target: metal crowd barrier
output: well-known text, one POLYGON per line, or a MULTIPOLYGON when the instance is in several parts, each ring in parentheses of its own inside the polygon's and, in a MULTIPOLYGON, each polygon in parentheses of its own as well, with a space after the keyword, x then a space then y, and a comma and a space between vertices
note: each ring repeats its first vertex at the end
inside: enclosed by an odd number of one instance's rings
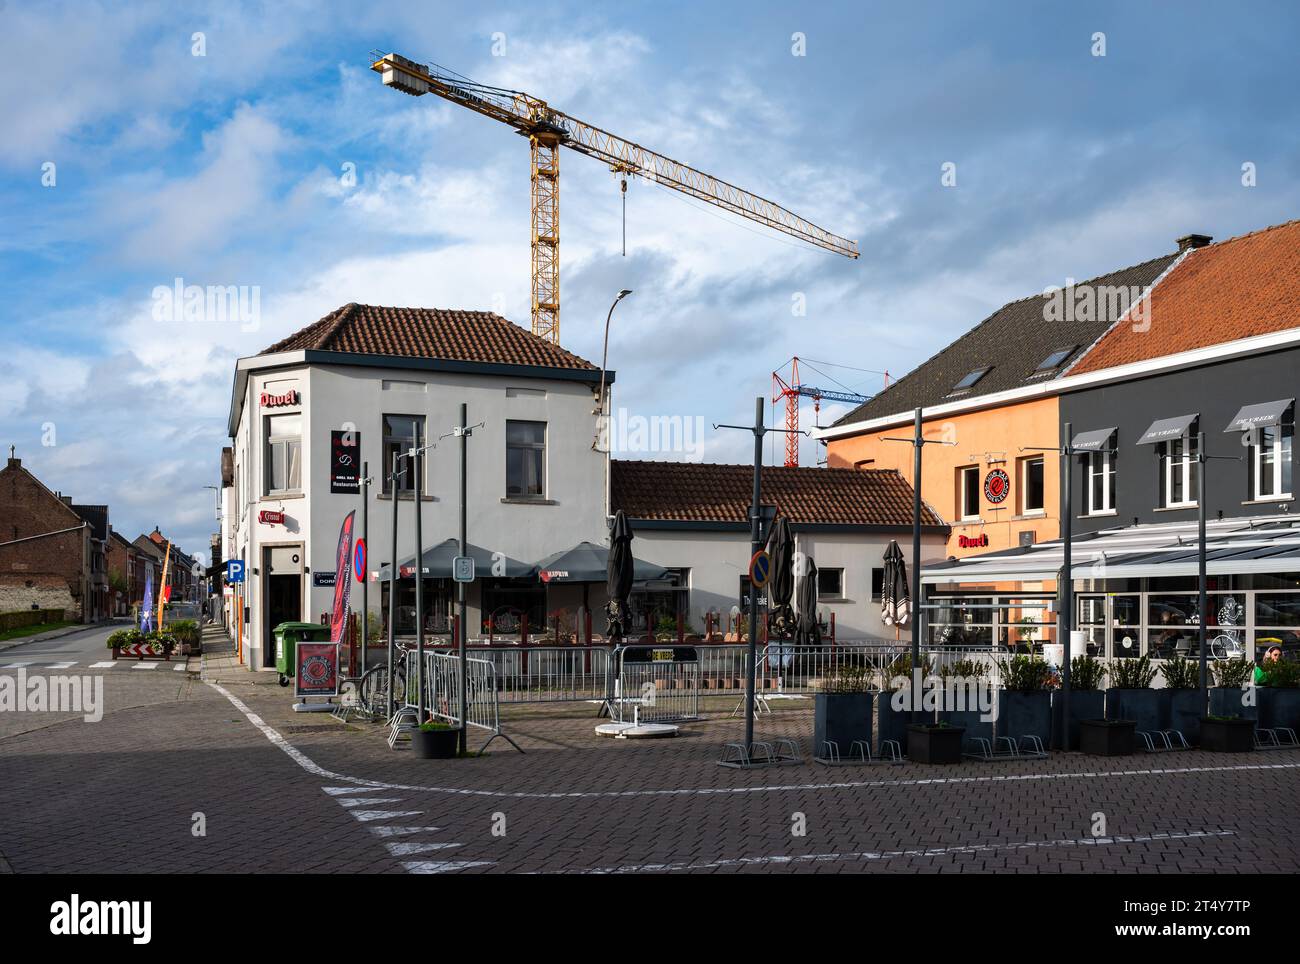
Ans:
POLYGON ((495 686, 500 700, 509 703, 592 702, 605 700, 612 650, 607 646, 530 647, 515 648, 490 647, 469 647, 468 652, 475 658, 490 662, 493 666, 495 686))
POLYGON ((491 742, 500 736, 517 749, 518 745, 501 731, 498 696, 493 664, 489 660, 466 657, 465 707, 461 707, 461 666, 459 656, 453 652, 425 652, 424 657, 424 682, 427 712, 433 717, 458 725, 463 721, 466 726, 488 731, 491 735, 478 752, 482 753, 491 742))
POLYGON ((617 675, 611 677, 608 702, 611 718, 619 722, 662 723, 698 719, 700 714, 700 654, 702 647, 663 644, 659 646, 637 645, 619 647, 616 653, 617 675))

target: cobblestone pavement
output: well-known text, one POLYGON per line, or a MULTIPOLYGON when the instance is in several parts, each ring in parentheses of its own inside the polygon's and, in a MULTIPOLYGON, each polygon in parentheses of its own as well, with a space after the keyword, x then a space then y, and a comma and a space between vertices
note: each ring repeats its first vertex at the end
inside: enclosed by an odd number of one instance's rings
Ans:
MULTIPOLYGON (((268 674, 247 673, 214 653, 206 676, 179 672, 180 684, 158 672, 109 671, 110 710, 102 723, 61 722, 1 736, 0 859, 17 871, 236 871, 439 872, 477 871, 938 872, 1294 872, 1300 869, 1300 750, 1225 756, 1195 751, 1114 760, 1060 753, 1045 761, 936 767, 918 765, 824 768, 811 763, 743 772, 715 766, 720 746, 741 732, 719 702, 720 718, 685 725, 676 739, 616 742, 594 735, 595 706, 513 708, 505 713, 504 727, 526 752, 521 755, 498 739, 484 757, 455 761, 416 761, 408 749, 389 750, 379 727, 292 712, 290 696, 268 674), (151 686, 160 691, 118 708, 114 693, 151 686), (196 812, 206 819, 206 837, 191 834, 196 812)), ((758 735, 796 737, 807 753, 812 723, 807 705, 760 717, 758 735)))

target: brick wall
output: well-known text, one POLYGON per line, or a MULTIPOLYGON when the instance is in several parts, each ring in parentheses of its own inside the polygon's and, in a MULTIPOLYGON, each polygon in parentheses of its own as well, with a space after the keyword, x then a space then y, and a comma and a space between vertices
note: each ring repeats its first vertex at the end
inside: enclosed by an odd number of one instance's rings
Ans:
MULTIPOLYGON (((4 584, 16 592, 44 586, 57 594, 62 589, 61 603, 71 614, 70 619, 84 619, 92 575, 90 571, 90 530, 79 516, 24 468, 19 459, 10 458, 5 468, 0 470, 0 577, 5 577, 4 584), (52 583, 36 577, 55 576, 59 581, 52 583), (33 588, 26 585, 27 581, 34 581, 33 588)), ((4 608, 29 608, 32 601, 45 604, 33 595, 25 605, 4 608)))

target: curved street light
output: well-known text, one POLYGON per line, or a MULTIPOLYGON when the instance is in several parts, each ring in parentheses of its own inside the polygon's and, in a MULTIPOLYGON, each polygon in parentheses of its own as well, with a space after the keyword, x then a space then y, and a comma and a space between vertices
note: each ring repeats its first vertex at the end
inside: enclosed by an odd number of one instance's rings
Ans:
POLYGON ((608 417, 604 413, 605 405, 606 371, 608 352, 608 339, 613 310, 622 299, 633 293, 631 289, 622 289, 617 295, 610 307, 607 317, 604 334, 604 342, 602 358, 600 389, 598 397, 598 407, 596 411, 598 418, 597 430, 593 442, 592 449, 598 451, 602 424, 601 419, 608 417))

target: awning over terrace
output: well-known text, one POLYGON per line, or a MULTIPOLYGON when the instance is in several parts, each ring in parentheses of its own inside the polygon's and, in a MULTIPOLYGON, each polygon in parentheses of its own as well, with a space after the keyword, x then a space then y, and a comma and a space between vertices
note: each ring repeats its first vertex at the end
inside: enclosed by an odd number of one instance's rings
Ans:
MULTIPOLYGON (((1195 521, 1118 527, 1073 537, 1072 572, 1074 580, 1197 575, 1197 525, 1195 521)), ((1300 518, 1276 516, 1263 518, 1208 520, 1207 525, 1207 574, 1212 575, 1300 572, 1300 518)), ((997 582, 1055 580, 1064 564, 1062 542, 1056 540, 924 566, 921 581, 926 584, 988 584, 997 582)))

